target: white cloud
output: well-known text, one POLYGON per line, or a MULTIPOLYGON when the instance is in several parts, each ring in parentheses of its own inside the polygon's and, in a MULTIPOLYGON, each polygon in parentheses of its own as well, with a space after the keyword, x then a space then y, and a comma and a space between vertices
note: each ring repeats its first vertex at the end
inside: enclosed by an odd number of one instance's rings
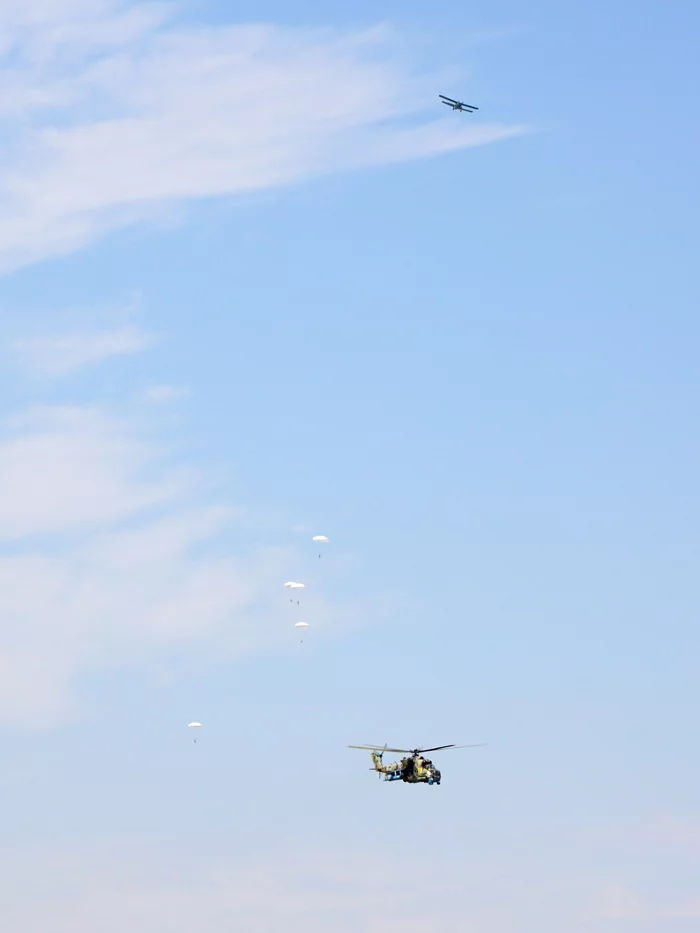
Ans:
MULTIPOLYGON (((118 845, 70 853, 32 853, 32 860, 2 859, 9 893, 3 915, 6 927, 16 933, 52 933, 60 931, 120 933, 129 928, 144 933, 189 933, 192 929, 222 933, 237 927, 249 933, 268 933, 272 931, 375 930, 372 920, 384 919, 387 933, 402 930, 418 933, 422 911, 417 903, 417 892, 406 891, 402 902, 394 902, 396 866, 381 865, 376 858, 357 859, 328 852, 321 858, 295 852, 293 857, 250 858, 229 861, 205 859, 197 863, 181 855, 174 859, 143 839, 118 845)), ((465 933, 471 926, 448 927, 442 929, 465 933)))
POLYGON ((188 396, 190 393, 188 389, 169 385, 150 386, 145 392, 143 396, 144 400, 152 404, 160 405, 169 403, 188 396))
POLYGON ((111 419, 96 409, 47 407, 13 420, 0 441, 0 487, 3 491, 0 501, 0 542, 40 534, 53 534, 121 520, 146 508, 160 505, 170 500, 182 489, 183 477, 172 473, 153 479, 143 478, 157 455, 152 446, 137 437, 121 422, 111 419))
POLYGON ((297 182, 316 174, 421 157, 503 139, 523 131, 521 127, 476 123, 451 113, 424 120, 419 112, 432 104, 438 112, 433 78, 413 75, 400 60, 391 40, 377 31, 339 37, 327 31, 266 26, 186 27, 166 18, 166 6, 89 0, 48 1, 41 4, 12 4, 0 13, 0 46, 11 52, 0 72, 4 92, 0 107, 0 129, 7 140, 0 176, 0 269, 78 248, 105 231, 152 215, 169 201, 248 192, 297 182))
POLYGON ((643 924, 643 929, 690 929, 684 925, 676 926, 675 921, 682 921, 700 918, 700 902, 697 898, 669 904, 668 893, 664 896, 659 890, 648 891, 645 900, 624 885, 614 883, 606 886, 595 896, 592 908, 582 918, 584 925, 593 924, 597 930, 601 921, 614 921, 617 929, 642 929, 636 924, 643 924), (628 925, 634 921, 634 927, 628 925), (647 922, 653 926, 647 927, 647 922))
POLYGON ((637 917, 643 915, 640 899, 636 894, 620 884, 610 884, 598 893, 593 907, 586 918, 594 920, 607 919, 617 920, 637 917))
MULTIPOLYGON (((259 598, 262 579, 254 560, 247 562, 195 553, 202 544, 217 538, 228 516, 224 509, 182 511, 165 520, 146 522, 135 529, 92 535, 57 554, 36 552, 0 557, 0 711, 5 722, 47 724, 58 721, 74 713, 73 681, 80 672, 90 669, 129 665, 157 658, 160 652, 186 651, 192 643, 202 651, 226 621, 231 635, 241 623, 241 611, 259 598)), ((266 632, 261 631, 256 644, 244 644, 246 649, 264 644, 266 632)))
POLYGON ((660 918, 676 920, 677 919, 683 920, 690 919, 700 920, 700 898, 680 905, 667 908, 660 912, 660 918))
MULTIPOLYGON (((227 531, 237 512, 223 503, 200 504, 202 484, 193 473, 167 465, 167 451, 141 437, 134 424, 110 417, 98 409, 45 408, 13 420, 0 441, 0 675, 0 721, 46 726, 77 714, 75 681, 82 672, 116 666, 184 664, 241 656, 252 650, 294 642, 281 589, 291 561, 290 551, 269 547, 237 558, 225 547, 227 531)), ((313 614, 317 631, 332 614, 322 598, 311 595, 307 607, 313 614)))
MULTIPOLYGON (((202 855, 202 846, 195 846, 197 858, 188 857, 185 851, 167 852, 150 840, 138 839, 76 852, 33 853, 25 860, 15 852, 1 863, 8 893, 3 920, 12 933, 55 933, 69 929, 73 933, 122 933, 127 928, 143 933, 189 933, 193 930, 228 933, 236 928, 251 933, 326 933, 329 929, 343 933, 415 933, 435 929, 451 933, 505 933, 513 929, 524 898, 513 899, 503 923, 482 914, 465 892, 465 878, 479 868, 462 860, 450 866, 437 852, 431 861, 416 852, 399 853, 389 845, 360 853, 325 850, 310 852, 297 847, 288 852, 269 851, 263 856, 245 851, 241 858, 202 855)), ((547 933, 563 927, 538 924, 535 928, 547 933)))
POLYGON ((123 326, 106 330, 81 331, 59 334, 20 338, 13 341, 10 348, 19 362, 35 374, 45 376, 60 376, 99 362, 111 357, 136 353, 148 347, 153 341, 152 337, 131 323, 123 326))
POLYGON ((620 826, 605 832, 595 832, 592 837, 609 844, 632 843, 636 845, 651 846, 656 849, 677 848, 700 848, 700 818, 697 813, 680 817, 670 812, 658 814, 651 820, 642 824, 620 826))
POLYGON ((677 817, 670 813, 666 813, 661 815, 651 824, 642 831, 646 839, 659 845, 700 848, 700 817, 696 814, 682 818, 677 817))
MULTIPOLYGON (((210 836, 175 847, 146 838, 123 838, 117 843, 71 850, 18 852, 16 847, 0 857, 6 891, 3 920, 12 933, 94 933, 121 933, 128 928, 143 933, 188 933, 192 930, 225 933, 237 928, 250 933, 327 933, 419 933, 430 929, 454 933, 509 933, 534 930, 543 933, 582 930, 599 933, 621 930, 643 933, 691 929, 687 921, 697 918, 697 905, 692 902, 661 910, 648 906, 634 913, 625 910, 606 914, 590 924, 576 918, 578 902, 591 880, 567 877, 557 863, 510 862, 502 851, 447 853, 434 844, 430 859, 425 858, 425 840, 372 840, 364 851, 338 850, 331 841, 312 852, 298 836, 287 849, 284 828, 280 826, 276 842, 251 850, 245 832, 238 838, 240 857, 227 845, 223 855, 210 836)), ((658 891, 674 886, 665 877, 652 886, 658 891)))

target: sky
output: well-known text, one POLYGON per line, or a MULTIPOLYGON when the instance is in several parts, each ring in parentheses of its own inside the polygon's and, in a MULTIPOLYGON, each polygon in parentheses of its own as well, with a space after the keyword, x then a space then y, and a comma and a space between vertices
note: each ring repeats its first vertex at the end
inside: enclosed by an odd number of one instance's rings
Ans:
POLYGON ((546 0, 443 3, 434 11, 415 0, 167 3, 123 0, 5 0, 0 11, 0 719, 3 752, 0 922, 13 933, 277 933, 418 933, 690 933, 700 926, 700 848, 698 628, 700 326, 697 315, 698 6, 689 2, 589 4, 546 0), (353 744, 421 745, 483 743, 485 747, 435 753, 440 787, 380 783, 353 744), (440 92, 479 106, 472 116, 441 107, 440 92), (283 583, 305 581, 297 607, 283 583), (188 722, 204 723, 195 744, 188 722))

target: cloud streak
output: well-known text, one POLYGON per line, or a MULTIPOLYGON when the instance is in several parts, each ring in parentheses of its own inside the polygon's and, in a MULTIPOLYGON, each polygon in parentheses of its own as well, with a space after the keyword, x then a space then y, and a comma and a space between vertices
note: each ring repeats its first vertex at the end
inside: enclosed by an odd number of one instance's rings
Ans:
POLYGON ((150 404, 157 405, 164 405, 186 398, 190 393, 188 388, 167 385, 154 385, 145 390, 142 396, 143 400, 150 404))
POLYGON ((6 912, 7 926, 17 933, 51 933, 59 931, 121 933, 127 926, 143 933, 184 933, 193 929, 227 933, 233 924, 253 933, 340 931, 344 933, 418 933, 430 928, 452 933, 511 933, 515 930, 536 930, 549 933, 578 929, 585 933, 620 930, 632 933, 656 933, 660 929, 685 933, 699 916, 697 900, 678 901, 667 878, 655 882, 650 903, 640 904, 634 894, 614 884, 594 894, 592 876, 563 879, 561 870, 546 864, 512 864, 504 874, 503 859, 490 853, 443 855, 437 846, 429 863, 407 843, 399 854, 389 841, 376 840, 363 851, 342 850, 329 844, 320 849, 269 847, 264 856, 247 848, 245 857, 219 854, 197 840, 176 855, 161 842, 144 837, 120 839, 116 844, 52 851, 0 853, 8 892, 6 912), (577 915, 580 902, 592 894, 598 906, 585 919, 577 915))
POLYGON ((115 329, 88 331, 20 338, 13 341, 9 346, 17 361, 35 375, 52 377, 61 376, 103 361, 111 357, 133 354, 149 347, 153 341, 153 337, 133 325, 129 324, 115 329))
POLYGON ((173 473, 148 480, 143 477, 156 456, 154 448, 138 437, 124 424, 93 408, 46 407, 34 410, 10 422, 0 443, 0 485, 4 492, 0 500, 0 543, 38 535, 48 535, 89 528, 125 519, 145 509, 167 503, 182 490, 184 478, 173 473))
MULTIPOLYGON (((170 463, 167 451, 152 440, 146 441, 133 423, 112 417, 99 409, 46 407, 10 421, 0 442, 0 629, 0 722, 47 726, 75 716, 78 708, 73 684, 87 670, 169 663, 175 670, 204 659, 234 659, 261 648, 292 643, 292 627, 285 622, 280 586, 291 554, 269 546, 238 556, 225 545, 236 511, 221 501, 202 502, 203 478, 170 463)), ((332 614, 317 596, 313 615, 321 625, 332 614)))
POLYGON ((320 174, 424 157, 508 138, 524 131, 522 127, 469 122, 444 116, 426 121, 420 113, 435 97, 432 77, 413 74, 402 61, 391 41, 376 30, 345 37, 321 30, 229 25, 214 29, 178 25, 163 5, 66 0, 42 5, 35 16, 16 4, 0 14, 0 46, 6 49, 4 69, 0 59, 0 77, 7 90, 0 111, 0 130, 9 142, 0 172, 0 270, 79 248, 110 229, 150 217, 167 203, 194 198, 241 194, 296 183, 320 174))

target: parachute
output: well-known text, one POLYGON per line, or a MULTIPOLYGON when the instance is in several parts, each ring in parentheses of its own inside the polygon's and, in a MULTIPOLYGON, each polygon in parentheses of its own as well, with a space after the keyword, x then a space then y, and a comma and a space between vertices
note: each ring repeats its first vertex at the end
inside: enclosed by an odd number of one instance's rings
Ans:
MULTIPOLYGON (((188 724, 188 728, 191 729, 199 729, 203 728, 203 727, 202 723, 196 722, 192 722, 188 724)), ((196 744, 196 736, 194 739, 194 743, 196 744)))
MULTIPOLYGON (((312 538, 312 541, 319 544, 324 543, 329 543, 329 538, 323 535, 317 535, 312 538)), ((319 552, 319 559, 321 558, 321 554, 319 552)))
MULTIPOLYGON (((284 584, 285 588, 292 590, 297 590, 306 588, 306 585, 302 583, 293 581, 289 581, 284 584)), ((294 603, 294 600, 290 598, 290 603, 294 603)), ((297 600, 297 606, 300 606, 299 600, 297 600)))
MULTIPOLYGON (((304 630, 309 628, 309 623, 301 621, 295 624, 296 629, 300 630, 300 634, 304 635, 303 634, 304 630)), ((303 643, 303 636, 300 640, 300 643, 303 643)))

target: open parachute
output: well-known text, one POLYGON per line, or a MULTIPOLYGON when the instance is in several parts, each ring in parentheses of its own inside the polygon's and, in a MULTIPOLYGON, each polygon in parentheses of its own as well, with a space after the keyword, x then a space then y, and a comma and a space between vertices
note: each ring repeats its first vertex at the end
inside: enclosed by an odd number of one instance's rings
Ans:
MULTIPOLYGON (((195 721, 188 724, 188 729, 192 730, 197 730, 203 728, 203 724, 195 721)), ((196 731, 195 732, 195 736, 194 741, 196 744, 196 731)))

